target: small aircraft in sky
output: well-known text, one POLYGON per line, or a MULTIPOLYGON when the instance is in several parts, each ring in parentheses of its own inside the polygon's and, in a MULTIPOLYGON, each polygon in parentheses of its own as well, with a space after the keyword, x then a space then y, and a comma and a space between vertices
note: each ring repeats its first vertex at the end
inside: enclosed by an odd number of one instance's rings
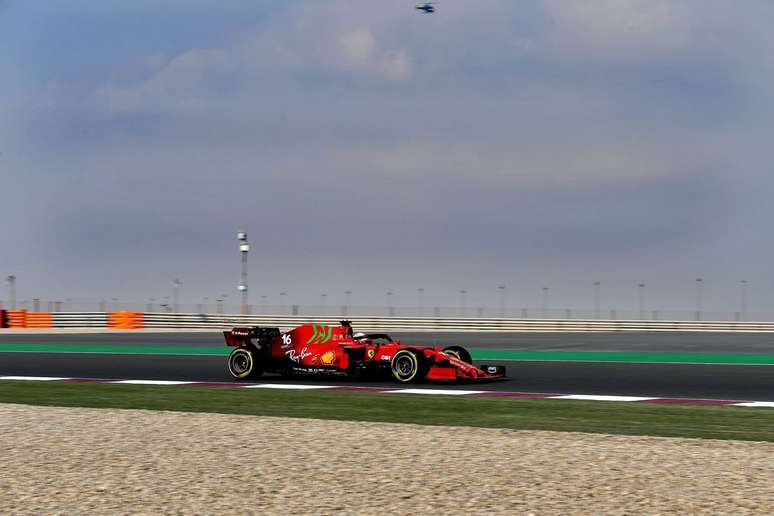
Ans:
POLYGON ((422 11, 426 14, 430 14, 435 12, 435 8, 433 4, 433 2, 428 2, 426 3, 420 4, 415 6, 416 9, 422 11))

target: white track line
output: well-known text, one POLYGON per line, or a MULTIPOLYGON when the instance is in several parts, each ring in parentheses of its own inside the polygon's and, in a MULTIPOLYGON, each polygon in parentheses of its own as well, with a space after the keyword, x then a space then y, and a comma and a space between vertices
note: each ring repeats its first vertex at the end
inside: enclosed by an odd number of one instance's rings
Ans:
POLYGON ((581 400, 596 401, 605 401, 628 402, 636 402, 653 400, 659 398, 647 397, 621 396, 602 395, 563 395, 559 396, 550 396, 547 398, 554 399, 581 400))
MULTIPOLYGON (((32 376, 0 376, 0 380, 19 381, 64 381, 68 380, 85 381, 98 381, 102 383, 138 385, 150 385, 165 386, 205 384, 210 382, 157 380, 143 380, 135 379, 110 381, 94 379, 32 376)), ((590 401, 638 402, 665 399, 660 397, 645 397, 629 396, 566 394, 546 396, 540 399, 556 399, 590 401)), ((446 389, 418 388, 396 389, 385 388, 385 390, 376 392, 387 394, 395 393, 402 394, 448 395, 464 395, 487 394, 491 391, 446 389)), ((335 389, 343 387, 339 385, 272 384, 254 384, 252 385, 234 385, 234 387, 254 389, 306 390, 335 389)), ((727 406, 732 406, 758 408, 774 408, 774 401, 745 401, 736 403, 728 403, 727 406)), ((687 402, 693 402, 712 401, 685 398, 680 398, 687 402)), ((496 391, 491 394, 497 395, 496 391)), ((224 384, 228 382, 218 382, 224 384)))
POLYGON ((244 386, 244 388, 249 388, 254 389, 258 388, 271 389, 302 390, 327 389, 335 388, 335 386, 308 385, 291 384, 260 384, 256 385, 252 385, 244 386))
POLYGON ((764 408, 762 407, 770 408, 774 408, 774 402, 755 401, 757 402, 734 403, 733 406, 750 407, 764 408))
POLYGON ((28 381, 55 381, 68 380, 71 378, 53 377, 46 377, 24 376, 1 376, 0 380, 28 381))
POLYGON ((121 384, 144 385, 158 385, 163 386, 186 385, 195 383, 197 382, 183 381, 176 381, 154 380, 121 380, 119 381, 113 381, 108 383, 121 384))
POLYGON ((395 390, 385 391, 385 393, 412 394, 448 395, 466 395, 484 393, 487 391, 471 390, 463 390, 441 389, 397 389, 395 390))

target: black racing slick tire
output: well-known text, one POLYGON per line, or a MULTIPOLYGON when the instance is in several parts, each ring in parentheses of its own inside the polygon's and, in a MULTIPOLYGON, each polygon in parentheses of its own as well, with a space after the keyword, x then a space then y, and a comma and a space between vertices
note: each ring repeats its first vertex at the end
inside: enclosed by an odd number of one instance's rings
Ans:
POLYGON ((232 377, 237 380, 243 380, 251 378, 256 378, 261 376, 263 372, 262 368, 257 359, 256 354, 253 350, 246 348, 235 348, 228 357, 228 370, 232 377))
POLYGON ((465 348, 458 346, 450 346, 443 349, 442 352, 455 357, 464 362, 472 365, 472 358, 469 352, 465 348))
POLYGON ((392 359, 390 368, 394 379, 401 383, 409 383, 416 382, 422 379, 424 366, 422 358, 415 350, 404 349, 397 352, 392 359))

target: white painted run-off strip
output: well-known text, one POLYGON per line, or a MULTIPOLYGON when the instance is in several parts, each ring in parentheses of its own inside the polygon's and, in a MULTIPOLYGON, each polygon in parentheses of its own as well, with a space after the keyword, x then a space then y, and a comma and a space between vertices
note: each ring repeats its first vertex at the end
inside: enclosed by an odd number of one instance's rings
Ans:
POLYGON ((637 402, 653 400, 658 398, 646 397, 623 396, 605 395, 562 395, 558 396, 550 396, 547 398, 554 399, 581 400, 596 401, 605 401, 628 402, 637 402))
POLYGON ((186 385, 191 384, 197 382, 181 381, 152 380, 122 380, 118 381, 114 381, 109 383, 121 384, 148 385, 173 386, 176 385, 186 385))
POLYGON ((436 389, 397 389, 395 390, 385 391, 385 393, 414 394, 446 395, 466 395, 484 393, 487 391, 469 390, 436 389))
MULTIPOLYGON (((101 379, 27 376, 0 376, 0 380, 19 381, 65 381, 70 380, 84 382, 95 381, 101 383, 167 386, 185 385, 209 385, 213 382, 154 380, 105 380, 101 379)), ((495 396, 513 394, 522 394, 526 395, 530 393, 513 393, 493 391, 420 388, 396 389, 386 388, 374 391, 384 394, 457 395, 469 395, 488 394, 495 396)), ((556 399, 590 401, 635 402, 644 402, 665 399, 657 397, 620 396, 610 395, 556 394, 554 395, 540 395, 540 399, 556 399)), ((341 385, 268 384, 239 385, 230 384, 238 388, 263 389, 299 390, 342 389, 341 385)), ((726 406, 731 406, 757 408, 774 408, 774 401, 743 401, 735 402, 719 400, 715 400, 726 406)), ((714 400, 679 398, 689 404, 701 405, 714 400)), ((224 382, 216 382, 225 385, 229 385, 224 382)), ((674 402, 674 397, 668 399, 674 402)))
POLYGON ((53 377, 46 377, 24 376, 1 376, 0 380, 28 381, 55 381, 68 380, 71 378, 53 377))
POLYGON ((258 388, 275 389, 298 390, 328 389, 336 388, 333 386, 307 385, 291 384, 260 384, 256 385, 248 385, 243 388, 258 388))

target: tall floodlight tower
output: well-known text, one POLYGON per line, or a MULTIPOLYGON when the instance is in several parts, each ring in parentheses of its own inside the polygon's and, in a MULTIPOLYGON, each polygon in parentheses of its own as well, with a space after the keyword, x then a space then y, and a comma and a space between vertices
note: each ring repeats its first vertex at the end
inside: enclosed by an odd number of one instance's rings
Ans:
POLYGON ((499 291, 500 317, 503 318, 505 317, 505 297, 506 287, 505 285, 501 285, 497 287, 498 291, 499 291))
POLYGON ((173 280, 173 308, 175 313, 177 313, 179 309, 179 292, 182 282, 178 279, 173 280))
POLYGON ((287 311, 287 292, 281 292, 280 294, 282 309, 282 314, 284 315, 287 311))
POLYGON ((348 290, 344 291, 345 297, 345 307, 343 315, 346 316, 350 315, 351 307, 351 299, 352 291, 348 290))
POLYGON ((696 312, 695 317, 698 321, 702 320, 703 298, 703 285, 704 279, 700 277, 695 279, 696 285, 696 312))
POLYGON ((242 314, 248 314, 248 288, 247 269, 249 246, 247 239, 247 233, 240 231, 237 235, 239 242, 239 248, 241 256, 242 267, 241 274, 241 283, 238 288, 242 295, 241 310, 242 314))
POLYGON ((467 307, 466 298, 467 290, 461 290, 459 291, 460 297, 460 309, 461 317, 467 317, 467 307))
POLYGON ((11 274, 6 277, 6 282, 9 288, 9 296, 10 309, 13 310, 16 308, 16 279, 15 275, 11 274))
POLYGON ((599 320, 600 316, 600 304, 601 298, 600 291, 601 281, 593 281, 594 291, 594 318, 599 320))

